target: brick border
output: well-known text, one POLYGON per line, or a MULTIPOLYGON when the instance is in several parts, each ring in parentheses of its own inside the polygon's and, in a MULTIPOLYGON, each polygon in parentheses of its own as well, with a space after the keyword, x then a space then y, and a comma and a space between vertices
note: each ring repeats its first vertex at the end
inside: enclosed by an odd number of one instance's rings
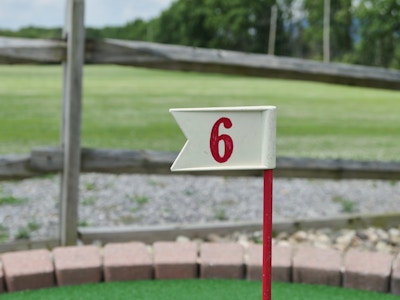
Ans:
POLYGON ((102 272, 103 266, 99 247, 88 245, 90 246, 81 246, 59 247, 55 248, 52 252, 53 256, 53 261, 57 282, 59 286, 87 283, 93 283, 100 282, 102 278, 102 272))
MULTIPOLYGON (((103 248, 92 246, 58 247, 51 252, 47 250, 33 250, 3 253, 0 257, 0 293, 22 290, 43 288, 55 285, 83 284, 89 282, 124 280, 180 278, 233 278, 255 280, 261 280, 262 246, 253 244, 244 246, 238 243, 206 243, 196 244, 192 242, 157 242, 152 245, 146 245, 140 242, 108 244, 103 248)), ((272 272, 274 281, 296 282, 348 287, 396 294, 400 294, 400 254, 396 256, 384 253, 350 250, 344 253, 335 250, 310 247, 295 249, 290 247, 274 246, 272 254, 272 272), (359 284, 364 281, 369 284, 359 284)))
POLYGON ((185 243, 163 242, 157 242, 153 244, 153 258, 155 279, 192 279, 198 277, 198 251, 196 243, 190 242, 185 243))
POLYGON ((50 253, 48 250, 40 249, 42 250, 33 250, 10 253, 6 253, 1 256, 4 278, 6 288, 9 292, 50 287, 55 286, 55 275, 54 268, 50 253))
POLYGON ((330 249, 322 249, 308 246, 304 246, 298 249, 298 250, 293 258, 292 269, 293 267, 293 282, 300 283, 317 284, 335 286, 342 286, 342 276, 341 271, 343 263, 341 254, 338 250, 330 249))

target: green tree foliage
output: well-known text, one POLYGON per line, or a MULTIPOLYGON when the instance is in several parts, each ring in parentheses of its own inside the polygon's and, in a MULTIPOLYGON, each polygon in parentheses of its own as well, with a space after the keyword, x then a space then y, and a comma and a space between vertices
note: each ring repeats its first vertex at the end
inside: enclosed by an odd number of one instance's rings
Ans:
MULTIPOLYGON (((331 59, 335 61, 342 61, 349 56, 353 47, 352 33, 353 35, 353 9, 351 0, 331 0, 330 19, 330 33, 331 59)), ((306 51, 305 55, 310 58, 321 59, 323 54, 322 46, 323 44, 323 27, 324 5, 324 1, 306 0, 304 2, 304 8, 306 17, 304 27, 304 35, 302 41, 305 45, 306 51)))
POLYGON ((159 18, 158 27, 156 30, 156 40, 162 43, 180 44, 185 45, 200 46, 204 46, 205 41, 211 38, 211 32, 207 32, 207 29, 205 23, 206 16, 209 9, 203 5, 205 0, 181 0, 173 3, 170 8, 164 11, 159 18))
MULTIPOLYGON (((159 19, 159 29, 157 33, 156 40, 160 42, 202 47, 227 49, 250 52, 266 52, 270 22, 270 17, 271 7, 275 4, 276 0, 232 0, 228 1, 222 0, 180 0, 173 3, 171 7, 162 13, 159 19)), ((277 42, 277 51, 279 52, 284 41, 285 36, 283 32, 282 19, 278 25, 277 42)))
MULTIPOLYGON (((267 53, 270 26, 271 6, 278 5, 278 17, 275 50, 276 55, 296 57, 321 60, 323 55, 323 24, 324 0, 177 0, 158 17, 148 21, 140 19, 133 20, 122 26, 109 26, 102 28, 86 28, 86 36, 92 39, 110 38, 147 41, 211 48, 216 48, 248 52, 267 53)), ((400 69, 400 0, 331 0, 330 22, 330 51, 332 61, 372 65, 400 69)), ((24 27, 17 31, 0 30, 0 36, 9 36, 52 39, 61 37, 61 28, 24 27)))
POLYGON ((304 30, 303 36, 303 40, 305 44, 305 55, 311 58, 322 59, 323 22, 323 18, 324 0, 317 1, 313 0, 304 0, 304 9, 306 12, 306 18, 303 22, 304 30))
POLYGON ((330 34, 331 48, 331 52, 332 60, 341 61, 347 61, 351 59, 350 56, 353 49, 353 42, 354 30, 355 30, 353 22, 354 19, 353 14, 352 0, 339 0, 333 1, 331 0, 331 30, 330 34))
POLYGON ((400 0, 362 0, 356 12, 356 16, 360 23, 359 40, 356 53, 356 63, 395 68, 400 68, 400 0))
POLYGON ((99 29, 92 28, 86 32, 86 37, 97 38, 113 38, 117 39, 140 40, 146 40, 147 34, 148 23, 141 19, 136 19, 135 21, 129 22, 123 26, 116 26, 110 27, 110 26, 99 29))
POLYGON ((27 27, 24 27, 18 30, 19 31, 5 30, 0 30, 0 35, 3 36, 23 37, 28 38, 34 38, 55 39, 60 38, 62 30, 61 28, 43 28, 31 26, 27 27))

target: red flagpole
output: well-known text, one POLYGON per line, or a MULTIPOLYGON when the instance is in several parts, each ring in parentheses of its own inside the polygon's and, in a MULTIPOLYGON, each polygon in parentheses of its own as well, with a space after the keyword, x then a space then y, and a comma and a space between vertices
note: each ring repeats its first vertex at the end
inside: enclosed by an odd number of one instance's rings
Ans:
POLYGON ((264 203, 263 226, 263 262, 262 285, 262 300, 271 300, 271 279, 272 247, 271 243, 272 239, 272 202, 273 180, 273 169, 264 170, 264 203))

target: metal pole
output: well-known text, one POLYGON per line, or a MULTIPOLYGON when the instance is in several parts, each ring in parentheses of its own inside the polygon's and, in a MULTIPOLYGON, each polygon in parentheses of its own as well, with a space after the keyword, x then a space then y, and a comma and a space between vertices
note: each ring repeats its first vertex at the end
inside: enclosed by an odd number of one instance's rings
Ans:
POLYGON ((264 204, 263 227, 263 261, 262 284, 262 300, 271 300, 271 283, 272 277, 271 273, 272 253, 272 210, 273 176, 273 170, 271 169, 269 170, 264 170, 264 204))

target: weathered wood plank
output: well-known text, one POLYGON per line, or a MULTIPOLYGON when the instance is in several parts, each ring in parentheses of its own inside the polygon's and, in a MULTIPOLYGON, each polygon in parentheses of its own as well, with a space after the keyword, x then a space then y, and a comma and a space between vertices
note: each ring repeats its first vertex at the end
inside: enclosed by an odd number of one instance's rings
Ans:
MULTIPOLYGON (((98 149, 93 149, 83 148, 81 155, 81 172, 88 172, 122 174, 171 174, 170 168, 177 155, 175 152, 160 152, 149 150, 136 150, 98 149)), ((62 171, 62 151, 58 148, 38 148, 31 151, 31 159, 29 167, 33 170, 43 173, 52 173, 62 171)), ((257 170, 242 170, 234 171, 184 172, 179 172, 179 174, 192 175, 234 176, 261 176, 263 171, 257 170)))
MULTIPOLYGON (((147 173, 170 174, 170 166, 176 157, 178 153, 170 152, 160 152, 145 150, 140 150, 136 151, 132 150, 102 149, 94 149, 82 148, 81 157, 81 171, 86 172, 111 173, 147 173)), ((30 168, 42 172, 59 172, 62 168, 62 150, 59 148, 38 148, 32 150, 31 155, 30 168)))
POLYGON ((59 63, 66 58, 66 42, 59 40, 44 40, 38 39, 16 38, 0 37, 0 64, 17 64, 40 63, 59 63))
POLYGON ((18 156, 14 155, 12 156, 6 156, 0 157, 0 180, 11 180, 28 178, 37 176, 41 173, 30 169, 30 155, 24 155, 18 156))
MULTIPOLYGON (((115 242, 142 241, 146 243, 151 243, 162 240, 168 240, 173 241, 179 236, 184 236, 192 239, 197 238, 205 239, 211 234, 216 234, 222 236, 238 232, 253 232, 262 230, 262 222, 218 222, 220 223, 197 224, 184 224, 178 225, 174 224, 149 226, 130 226, 105 228, 103 227, 82 227, 78 229, 80 239, 83 243, 88 244, 95 242, 100 242, 104 244, 115 242)), ((359 215, 340 216, 328 218, 302 219, 296 220, 274 220, 272 229, 276 232, 286 232, 291 233, 300 230, 323 228, 339 229, 348 228, 354 229, 372 226, 386 229, 400 225, 400 216, 397 212, 393 214, 359 215)))
POLYGON ((254 222, 256 223, 227 223, 223 224, 213 223, 198 225, 199 224, 193 225, 188 224, 182 225, 167 225, 169 224, 151 226, 131 227, 127 226, 123 227, 83 227, 78 229, 79 235, 79 239, 84 243, 91 243, 95 241, 99 241, 103 243, 138 241, 142 241, 146 243, 151 243, 162 240, 165 241, 171 241, 175 240, 177 236, 185 236, 191 238, 204 238, 211 233, 222 235, 228 234, 238 230, 240 228, 254 231, 259 230, 262 228, 261 224, 254 222))
MULTIPOLYGON (((333 63, 328 63, 292 58, 260 54, 255 54, 215 49, 209 49, 134 41, 126 41, 110 39, 104 40, 86 40, 85 62, 91 64, 117 64, 159 69, 217 73, 273 78, 302 80, 369 87, 400 90, 400 71, 381 68, 333 63)), ((0 38, 0 64, 11 63, 60 63, 65 60, 66 52, 66 43, 62 41, 4 38, 0 38)))
POLYGON ((319 178, 342 179, 371 179, 394 180, 400 180, 400 163, 398 162, 357 161, 353 160, 335 159, 319 159, 305 158, 277 157, 277 168, 273 174, 277 177, 282 177, 319 178))
MULTIPOLYGON (((327 160, 304 158, 277 157, 277 167, 273 174, 277 177, 323 178, 340 179, 375 179, 400 180, 400 162, 385 162, 363 161, 343 160, 339 159, 333 160, 327 160)), ((109 149, 82 149, 82 165, 81 169, 83 172, 116 173, 170 174, 170 168, 178 153, 168 152, 159 152, 143 150, 136 151, 109 149)), ((34 149, 31 154, 30 168, 42 173, 57 172, 61 170, 62 166, 62 154, 60 149, 54 148, 43 148, 41 149, 34 149)), ((210 172, 204 172, 182 173, 182 174, 205 175, 240 176, 262 176, 262 171, 234 171, 224 172, 220 171, 210 172)))
MULTIPOLYGON (((328 160, 304 158, 277 157, 277 167, 274 172, 274 177, 293 178, 316 178, 339 179, 367 179, 400 180, 400 162, 385 162, 341 160, 328 160)), ((177 156, 176 152, 161 152, 142 150, 137 151, 131 150, 103 149, 89 149, 83 148, 81 152, 81 172, 89 172, 122 174, 171 174, 170 167, 177 156)), ((27 178, 50 173, 60 172, 63 168, 63 156, 61 148, 39 148, 32 151, 30 156, 12 156, 0 157, 0 180, 27 178)), ((218 172, 175 173, 182 174, 224 176, 262 176, 262 171, 240 171, 218 172)))
POLYGON ((60 246, 60 241, 57 239, 49 239, 45 240, 37 240, 33 241, 27 240, 21 240, 0 244, 0 253, 25 250, 34 249, 52 249, 58 246, 60 246))
POLYGON ((88 53, 87 62, 100 64, 109 63, 162 69, 219 73, 275 78, 306 80, 350 85, 391 89, 400 89, 400 71, 389 70, 382 68, 361 66, 333 63, 328 64, 315 61, 259 54, 252 54, 232 51, 179 46, 144 42, 107 39, 103 41, 92 41, 87 43, 88 53))
POLYGON ((63 110, 63 121, 64 126, 63 131, 63 170, 61 186, 60 236, 62 245, 76 245, 77 239, 77 234, 76 230, 78 222, 79 182, 81 159, 81 118, 82 96, 82 86, 84 55, 85 34, 84 25, 84 0, 67 0, 67 22, 66 26, 67 42, 67 57, 64 75, 63 110))

